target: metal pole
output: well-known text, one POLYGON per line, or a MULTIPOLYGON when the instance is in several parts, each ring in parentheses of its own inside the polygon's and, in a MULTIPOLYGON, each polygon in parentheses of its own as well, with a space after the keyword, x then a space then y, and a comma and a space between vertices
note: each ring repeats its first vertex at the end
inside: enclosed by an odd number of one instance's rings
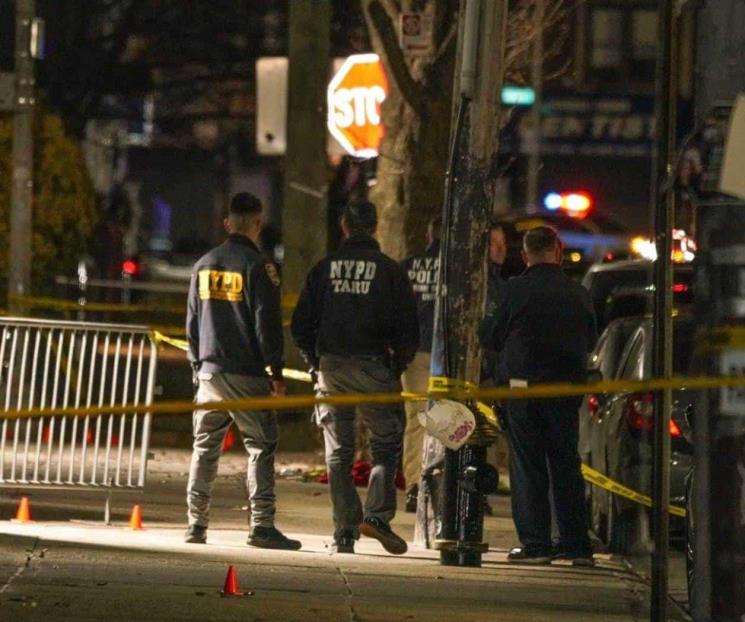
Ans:
POLYGON ((33 135, 32 131, 33 109, 35 102, 34 88, 35 84, 33 60, 31 56, 30 43, 31 25, 35 15, 35 0, 16 0, 15 67, 16 83, 12 167, 12 189, 11 193, 8 291, 9 295, 26 295, 30 294, 31 268, 32 213, 33 181, 33 135))
MULTIPOLYGON (((445 376, 457 384, 464 382, 478 383, 480 372, 480 350, 476 335, 477 327, 484 314, 486 235, 494 198, 494 159, 497 149, 499 97, 503 71, 506 0, 483 2, 468 0, 461 5, 458 65, 462 73, 456 72, 457 85, 454 90, 458 112, 453 134, 451 158, 443 212, 443 231, 431 370, 433 376, 445 376)), ((490 440, 475 432, 468 444, 457 451, 446 451, 442 479, 439 534, 435 543, 444 565, 480 566, 483 550, 483 504, 485 491, 480 476, 484 471, 485 446, 490 440)))
MULTIPOLYGON (((657 123, 654 200, 657 259, 654 265, 654 320, 653 377, 668 378, 672 376, 672 226, 674 215, 674 195, 667 181, 672 174, 675 133, 675 95, 674 28, 673 0, 659 0, 658 24, 659 22, 657 73, 657 123)), ((651 573, 652 583, 650 621, 661 622, 667 620, 668 582, 669 518, 667 509, 670 497, 670 437, 669 430, 672 399, 670 390, 655 393, 655 401, 652 528, 654 545, 651 573)))
POLYGON ((534 14, 533 19, 534 39, 532 47, 531 70, 531 82, 535 95, 533 106, 531 110, 531 118, 532 138, 529 147, 529 153, 526 186, 526 208, 528 212, 533 213, 537 212, 539 207, 539 185, 541 130, 542 87, 543 58, 544 54, 543 43, 543 25, 545 13, 545 0, 534 0, 534 14))

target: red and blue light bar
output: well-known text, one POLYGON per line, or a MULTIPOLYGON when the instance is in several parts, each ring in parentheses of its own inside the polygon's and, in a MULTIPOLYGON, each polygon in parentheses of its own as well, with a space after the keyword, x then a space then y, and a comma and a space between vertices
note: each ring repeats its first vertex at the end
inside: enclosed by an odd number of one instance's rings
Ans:
POLYGON ((593 206, 593 202, 591 196, 586 192, 570 192, 564 193, 550 192, 544 198, 544 205, 547 210, 554 211, 561 210, 569 215, 580 219, 586 217, 593 206))

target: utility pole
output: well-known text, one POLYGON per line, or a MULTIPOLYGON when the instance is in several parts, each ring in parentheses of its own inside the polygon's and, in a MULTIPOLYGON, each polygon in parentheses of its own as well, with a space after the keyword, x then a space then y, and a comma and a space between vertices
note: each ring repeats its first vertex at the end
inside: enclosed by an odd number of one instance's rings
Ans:
MULTIPOLYGON (((454 99, 457 116, 452 139, 451 158, 443 210, 443 236, 441 252, 431 373, 433 377, 444 377, 448 385, 456 387, 480 381, 480 348, 476 331, 483 315, 486 279, 486 236, 493 207, 495 187, 494 167, 498 144, 500 97, 504 65, 504 47, 507 4, 505 0, 464 0, 461 4, 454 99)), ((466 445, 456 451, 446 450, 440 497, 440 531, 435 542, 444 565, 480 566, 483 550, 483 517, 484 495, 489 492, 483 485, 488 471, 485 461, 486 447, 491 441, 486 426, 481 423, 466 445)))
MULTIPOLYGON (((745 350, 743 346, 745 311, 745 202, 719 192, 720 165, 731 107, 737 95, 745 91, 745 67, 741 53, 745 45, 745 6, 741 0, 707 0, 699 4, 696 20, 696 121, 701 130, 700 146, 704 167, 696 210, 697 232, 700 251, 696 268, 696 304, 701 327, 709 330, 708 350, 697 362, 696 372, 714 375, 745 374, 745 350)), ((720 622, 745 619, 745 447, 745 407, 742 388, 702 392, 696 404, 694 427, 695 467, 693 505, 695 541, 695 571, 692 598, 693 619, 720 622)))
MULTIPOLYGON (((656 85, 656 151, 653 202, 657 259, 654 265, 654 307, 653 322, 654 336, 652 373, 655 378, 671 378, 673 357, 672 320, 672 227, 674 219, 674 192, 671 183, 675 146, 676 112, 676 74, 678 67, 675 56, 675 20, 673 0, 658 0, 658 43, 656 85)), ((651 570, 652 586, 650 616, 651 622, 663 622, 667 620, 668 598, 669 507, 670 497, 670 419, 672 404, 672 392, 668 389, 655 393, 654 404, 653 498, 652 525, 654 546, 651 570)))
POLYGON ((327 252, 327 186, 328 182, 326 108, 326 92, 329 70, 331 0, 293 0, 289 5, 289 59, 287 125, 287 147, 285 159, 284 190, 284 209, 282 217, 283 244, 285 249, 285 259, 283 267, 284 294, 291 299, 301 291, 307 271, 327 252))
POLYGON ((526 208, 529 213, 535 213, 539 211, 539 187, 541 152, 541 114, 543 95, 543 62, 544 58, 543 39, 543 28, 545 17, 545 0, 533 0, 533 43, 531 47, 531 83, 535 96, 534 102, 530 113, 531 123, 531 137, 529 148, 526 187, 526 208))
POLYGON ((31 30, 35 15, 35 0, 16 0, 15 53, 15 100, 12 163, 12 188, 11 195, 8 294, 21 296, 30 294, 32 256, 31 252, 32 234, 33 167, 33 111, 35 103, 35 94, 34 63, 31 53, 31 30))

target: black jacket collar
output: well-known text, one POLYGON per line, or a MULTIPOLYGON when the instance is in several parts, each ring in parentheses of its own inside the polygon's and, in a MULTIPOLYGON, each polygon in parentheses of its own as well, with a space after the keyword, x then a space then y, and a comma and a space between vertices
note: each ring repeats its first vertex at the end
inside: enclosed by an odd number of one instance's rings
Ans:
POLYGON ((227 241, 231 243, 241 244, 242 245, 247 246, 256 252, 260 252, 255 242, 246 236, 241 234, 229 234, 227 241))
POLYGON ((380 250, 380 245, 373 237, 365 234, 355 234, 341 241, 341 247, 343 248, 347 247, 366 248, 380 250))
POLYGON ((539 273, 563 272, 560 265, 552 263, 539 263, 527 268, 526 268, 522 275, 524 275, 539 273))

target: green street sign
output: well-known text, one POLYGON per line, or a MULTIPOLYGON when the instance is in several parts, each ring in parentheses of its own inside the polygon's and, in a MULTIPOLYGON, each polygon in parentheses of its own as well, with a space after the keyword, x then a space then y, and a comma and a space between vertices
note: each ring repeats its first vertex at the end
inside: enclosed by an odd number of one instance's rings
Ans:
POLYGON ((501 101, 503 105, 512 106, 530 106, 534 104, 535 100, 535 92, 532 87, 511 85, 506 85, 502 87, 501 94, 501 101))

